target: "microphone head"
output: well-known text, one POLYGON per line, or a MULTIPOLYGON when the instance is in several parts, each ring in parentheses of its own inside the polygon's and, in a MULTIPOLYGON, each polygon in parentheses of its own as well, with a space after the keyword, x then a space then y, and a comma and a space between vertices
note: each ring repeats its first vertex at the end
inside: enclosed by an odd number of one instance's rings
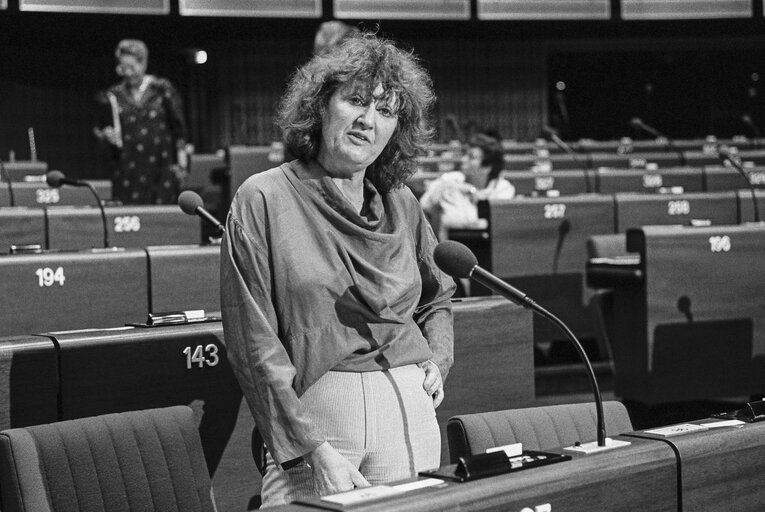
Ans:
POLYGON ((752 117, 747 114, 743 114, 740 119, 744 124, 751 125, 753 124, 752 117))
POLYGON ((56 170, 51 171, 47 172, 45 178, 46 182, 50 187, 55 188, 60 188, 63 184, 66 177, 63 172, 56 170))
POLYGON ((203 207, 203 200, 195 191, 187 190, 180 193, 178 200, 178 204, 183 212, 189 215, 196 215, 197 208, 203 207))
POLYGON ((718 156, 719 157, 724 160, 731 159, 731 153, 728 147, 723 145, 722 145, 717 148, 717 152, 718 156))
POLYGON ((642 128, 644 125, 642 119, 641 119, 637 117, 633 117, 630 121, 629 125, 635 128, 642 128))
POLYGON ((445 241, 438 244, 434 251, 434 260, 436 264, 442 271, 451 276, 457 278, 469 278, 474 267, 478 264, 475 256, 467 246, 455 241, 445 241))

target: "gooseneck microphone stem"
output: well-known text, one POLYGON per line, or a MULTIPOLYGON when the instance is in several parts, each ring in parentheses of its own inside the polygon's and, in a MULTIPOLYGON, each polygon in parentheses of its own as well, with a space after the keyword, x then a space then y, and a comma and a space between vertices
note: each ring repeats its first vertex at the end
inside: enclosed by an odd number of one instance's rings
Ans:
POLYGON ((732 155, 726 147, 720 147, 718 150, 718 155, 724 162, 726 161, 730 163, 734 168, 738 172, 743 176, 746 181, 751 194, 754 214, 754 222, 760 222, 760 217, 755 188, 752 183, 746 171, 739 161, 737 156, 732 155))
POLYGON ((11 207, 15 206, 15 199, 14 192, 10 175, 2 160, 0 158, 0 171, 5 177, 7 181, 7 185, 9 196, 9 202, 11 207))
POLYGON ((219 235, 223 235, 225 228, 209 211, 204 208, 202 198, 196 192, 189 190, 185 190, 179 195, 178 202, 179 206, 183 212, 189 215, 196 215, 203 219, 214 227, 219 235))
POLYGON ((598 447, 604 447, 606 435, 602 398, 594 372, 588 357, 581 344, 572 331, 556 316, 538 304, 521 291, 476 265, 469 273, 470 278, 503 296, 512 302, 532 311, 549 320, 561 330, 572 343, 585 367, 595 400, 597 427, 597 443, 598 447))
POLYGON ((104 248, 110 247, 109 238, 109 233, 107 219, 103 202, 99 196, 96 190, 92 184, 84 180, 83 184, 91 191, 95 198, 100 211, 102 222, 103 234, 103 238, 104 248))
POLYGON ((677 147, 672 140, 654 128, 645 124, 640 118, 633 118, 629 124, 635 128, 643 131, 658 139, 660 138, 664 140, 667 147, 668 147, 678 155, 680 166, 685 166, 686 162, 685 155, 682 150, 677 147))
POLYGON ((585 181, 585 187, 586 193, 592 193, 593 189, 590 182, 589 168, 582 162, 576 152, 556 134, 551 130, 547 131, 551 140, 561 149, 570 156, 578 167, 581 168, 584 173, 585 181))
POLYGON ((225 231, 225 227, 207 210, 203 208, 196 208, 196 214, 205 219, 209 223, 214 226, 218 234, 222 235, 225 231))

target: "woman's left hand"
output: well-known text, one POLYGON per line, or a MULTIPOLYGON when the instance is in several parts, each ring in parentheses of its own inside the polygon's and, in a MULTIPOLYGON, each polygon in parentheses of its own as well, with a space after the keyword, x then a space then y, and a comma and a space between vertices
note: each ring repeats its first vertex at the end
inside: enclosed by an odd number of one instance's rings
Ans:
POLYGON ((427 394, 432 397, 434 408, 437 408, 443 400, 444 396, 442 376, 438 367, 434 362, 429 360, 418 364, 425 371, 425 378, 423 382, 423 387, 427 394))

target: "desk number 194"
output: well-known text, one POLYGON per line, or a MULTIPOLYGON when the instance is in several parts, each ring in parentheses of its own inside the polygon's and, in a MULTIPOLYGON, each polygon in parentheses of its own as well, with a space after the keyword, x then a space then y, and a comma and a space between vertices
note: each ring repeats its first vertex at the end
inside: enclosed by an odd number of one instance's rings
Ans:
POLYGON ((64 286, 65 278, 63 267, 57 267, 55 270, 48 267, 38 268, 35 272, 38 278, 38 287, 50 287, 55 285, 64 286))

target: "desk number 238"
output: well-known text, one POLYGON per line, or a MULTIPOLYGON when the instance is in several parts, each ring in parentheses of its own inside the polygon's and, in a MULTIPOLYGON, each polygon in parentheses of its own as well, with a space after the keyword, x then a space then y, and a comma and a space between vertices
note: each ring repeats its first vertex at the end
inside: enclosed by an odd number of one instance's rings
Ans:
POLYGON ((205 346, 201 345, 197 345, 196 347, 188 346, 184 348, 183 353, 186 357, 186 369, 191 370, 196 363, 198 368, 203 368, 205 364, 210 367, 216 366, 219 363, 218 346, 212 343, 205 346))

